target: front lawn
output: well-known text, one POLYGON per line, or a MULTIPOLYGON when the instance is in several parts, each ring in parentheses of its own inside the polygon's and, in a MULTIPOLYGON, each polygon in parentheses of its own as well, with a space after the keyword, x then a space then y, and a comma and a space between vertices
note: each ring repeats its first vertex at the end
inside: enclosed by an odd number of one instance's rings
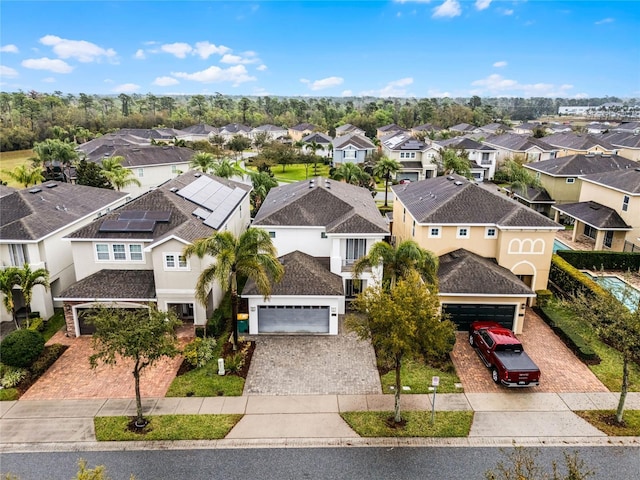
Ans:
MULTIPOLYGON (((281 165, 276 165, 270 168, 278 182, 292 183, 314 177, 314 171, 313 164, 308 165, 308 176, 307 173, 307 165, 303 164, 293 164, 285 166, 284 172, 281 165)), ((316 164, 317 168, 317 176, 329 177, 329 166, 324 164, 323 162, 319 162, 316 164)), ((247 169, 251 171, 256 171, 256 169, 250 165, 247 165, 247 169)))
MULTIPOLYGON (((410 387, 410 390, 403 390, 402 393, 424 394, 433 392, 429 388, 432 384, 432 377, 436 376, 440 377, 437 393, 462 393, 464 389, 455 387, 455 383, 460 384, 460 380, 457 375, 453 366, 450 362, 439 369, 430 366, 419 360, 408 360, 403 362, 401 370, 401 377, 402 385, 410 387)), ((395 370, 392 370, 381 376, 381 382, 384 393, 394 393, 390 387, 395 385, 395 370)))
POLYGON ((625 410, 623 417, 624 425, 620 426, 615 423, 615 410, 591 410, 589 411, 576 411, 575 413, 609 436, 640 436, 640 410, 625 410))
POLYGON ((224 438, 243 416, 241 415, 206 415, 164 415, 148 417, 149 423, 141 432, 136 432, 129 429, 131 418, 126 416, 104 417, 94 417, 95 434, 98 441, 137 441, 160 440, 212 440, 224 438))
POLYGON ((187 397, 191 396, 200 397, 229 396, 241 396, 243 391, 245 380, 239 376, 228 374, 222 376, 218 375, 218 368, 217 359, 209 361, 204 367, 197 368, 175 377, 166 394, 167 397, 187 397))
POLYGON ((45 327, 42 333, 45 341, 47 341, 64 326, 65 322, 64 315, 63 311, 60 309, 56 309, 55 314, 46 322, 45 327))
POLYGON ((29 149, 30 150, 24 150, 4 152, 0 152, 0 179, 1 179, 7 182, 8 186, 20 189, 26 188, 21 184, 13 179, 5 173, 5 171, 13 171, 18 166, 26 164, 30 166, 31 162, 29 158, 33 156, 33 151, 29 149))
POLYGON ((393 411, 381 412, 346 412, 341 414, 342 417, 356 433, 362 437, 468 437, 473 418, 473 412, 465 411, 435 411, 435 420, 432 426, 431 421, 431 411, 408 411, 402 413, 402 417, 406 424, 402 427, 395 427, 388 421, 393 419, 393 411))

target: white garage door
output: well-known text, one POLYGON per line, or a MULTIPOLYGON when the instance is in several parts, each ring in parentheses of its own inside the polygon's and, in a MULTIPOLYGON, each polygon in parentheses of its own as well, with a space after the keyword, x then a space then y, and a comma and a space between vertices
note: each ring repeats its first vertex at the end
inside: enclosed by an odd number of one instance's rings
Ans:
POLYGON ((329 333, 329 328, 330 310, 328 306, 262 306, 258 308, 258 333, 329 333))

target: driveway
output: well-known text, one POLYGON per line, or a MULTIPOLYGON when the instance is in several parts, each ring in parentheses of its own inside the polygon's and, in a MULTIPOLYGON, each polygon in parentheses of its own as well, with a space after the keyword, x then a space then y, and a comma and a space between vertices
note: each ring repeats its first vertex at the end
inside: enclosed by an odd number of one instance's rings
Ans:
POLYGON ((255 337, 256 345, 243 394, 248 395, 290 395, 335 394, 381 394, 381 386, 372 345, 367 341, 361 341, 352 333, 346 334, 342 333, 336 336, 279 335, 255 337))
POLYGON ((491 379, 490 373, 468 342, 468 336, 466 332, 458 332, 455 346, 451 356, 464 389, 465 393, 475 393, 514 392, 521 391, 562 393, 563 392, 608 392, 607 388, 602 384, 586 365, 575 356, 553 332, 547 324, 532 310, 528 309, 525 318, 525 326, 522 334, 518 336, 522 342, 525 350, 541 370, 541 385, 528 389, 510 389, 495 384, 491 379))
MULTIPOLYGON (((132 372, 133 362, 119 360, 116 366, 99 365, 95 370, 90 368, 88 357, 93 353, 90 336, 83 336, 75 338, 66 338, 62 332, 58 332, 48 343, 62 343, 69 346, 62 356, 29 389, 20 399, 25 400, 113 398, 135 398, 134 383, 132 372)), ((155 365, 144 369, 141 378, 141 396, 146 397, 164 397, 182 362, 182 356, 171 359, 163 359, 155 365)))

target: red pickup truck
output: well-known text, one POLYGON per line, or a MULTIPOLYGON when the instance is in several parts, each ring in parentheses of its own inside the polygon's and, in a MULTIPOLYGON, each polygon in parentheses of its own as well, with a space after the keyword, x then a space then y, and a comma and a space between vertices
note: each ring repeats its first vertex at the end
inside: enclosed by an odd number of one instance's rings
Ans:
POLYGON ((537 386, 540 382, 540 370, 525 352, 521 343, 510 329, 506 328, 495 322, 481 321, 471 323, 469 335, 469 342, 475 349, 486 366, 491 369, 493 382, 510 387, 520 387, 537 386))

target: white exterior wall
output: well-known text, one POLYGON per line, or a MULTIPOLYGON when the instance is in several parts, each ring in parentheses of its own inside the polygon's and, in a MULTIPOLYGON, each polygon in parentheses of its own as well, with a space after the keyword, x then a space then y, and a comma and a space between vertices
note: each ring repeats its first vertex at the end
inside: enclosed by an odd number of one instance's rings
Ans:
POLYGON ((324 227, 293 227, 271 226, 255 225, 255 228, 260 228, 269 232, 275 232, 275 236, 272 241, 277 250, 277 256, 282 256, 297 250, 315 257, 329 257, 331 254, 331 240, 328 238, 321 238, 321 234, 325 231, 324 227))
POLYGON ((133 177, 140 181, 141 185, 140 187, 134 184, 124 187, 122 191, 130 193, 132 198, 135 198, 178 176, 181 172, 185 172, 190 169, 188 161, 183 163, 154 165, 135 167, 126 167, 134 173, 133 177), (140 170, 142 170, 142 176, 140 176, 140 170))
POLYGON ((338 315, 344 314, 345 297, 341 296, 273 296, 266 300, 261 296, 243 296, 248 299, 249 311, 249 334, 254 335, 258 334, 258 307, 268 305, 297 306, 295 305, 306 306, 330 306, 330 311, 329 335, 337 335, 338 331, 338 315))

